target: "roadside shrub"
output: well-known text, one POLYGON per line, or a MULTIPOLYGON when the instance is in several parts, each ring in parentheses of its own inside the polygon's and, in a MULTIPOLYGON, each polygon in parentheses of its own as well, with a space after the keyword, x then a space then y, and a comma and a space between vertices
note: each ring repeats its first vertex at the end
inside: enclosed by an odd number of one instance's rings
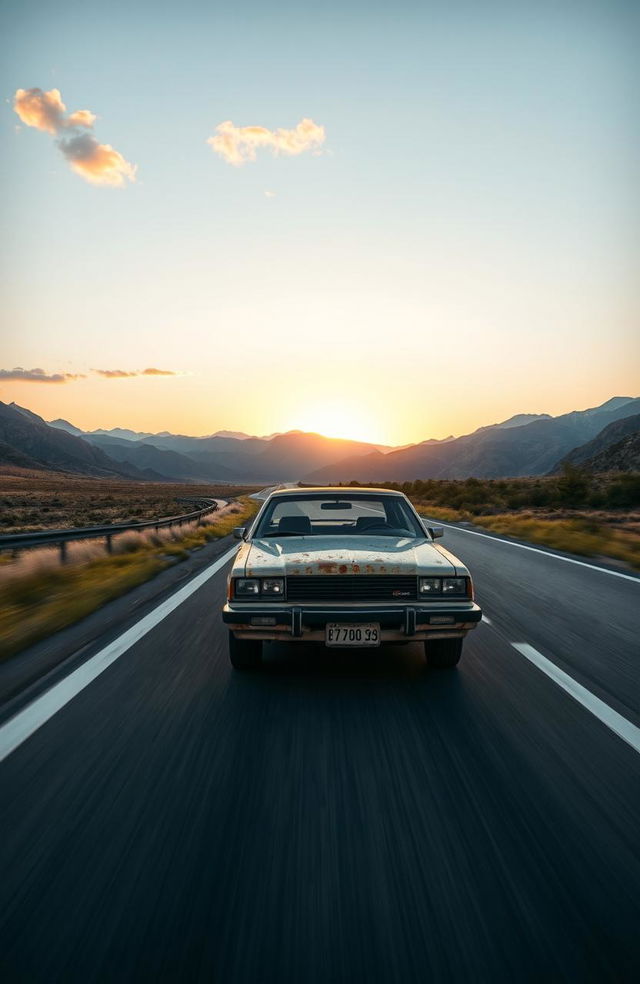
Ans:
POLYGON ((142 534, 134 531, 130 531, 115 536, 112 541, 113 554, 132 553, 141 549, 145 546, 149 545, 148 539, 142 534))
POLYGON ((610 508, 631 508, 640 506, 640 474, 635 473, 619 475, 609 486, 606 493, 606 505, 610 508))
MULTIPOLYGON (((608 474, 593 475, 571 464, 566 464, 560 475, 535 478, 487 479, 470 478, 457 480, 421 479, 399 483, 388 482, 380 483, 382 487, 403 491, 414 501, 434 507, 467 512, 473 515, 490 515, 509 511, 518 512, 537 508, 541 509, 560 508, 566 510, 586 508, 630 509, 640 507, 640 477, 637 473, 612 475, 608 474)), ((352 481, 348 487, 358 487, 359 483, 352 481)))
POLYGON ((571 507, 585 503, 590 489, 590 477, 585 471, 570 463, 564 463, 561 475, 557 481, 557 487, 558 499, 561 504, 571 507))

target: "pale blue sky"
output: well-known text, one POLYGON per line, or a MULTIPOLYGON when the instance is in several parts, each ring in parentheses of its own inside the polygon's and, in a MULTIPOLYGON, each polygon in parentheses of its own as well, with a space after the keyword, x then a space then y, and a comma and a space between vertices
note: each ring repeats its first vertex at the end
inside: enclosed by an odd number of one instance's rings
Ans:
POLYGON ((1 149, 3 180, 3 366, 86 372, 92 368, 171 368, 188 374, 174 379, 88 380, 60 385, 13 383, 0 386, 0 400, 14 399, 47 416, 67 416, 82 426, 129 426, 205 433, 224 427, 262 433, 299 426, 355 435, 395 443, 464 431, 520 411, 562 412, 637 392, 638 66, 638 4, 612 2, 329 4, 323 5, 105 3, 60 1, 3 10, 1 149), (17 87, 58 88, 69 110, 88 109, 97 114, 96 135, 138 166, 137 182, 121 189, 94 187, 71 171, 48 134, 22 126, 10 106, 17 87), (239 169, 226 164, 205 142, 220 121, 291 128, 305 116, 326 127, 323 153, 274 158, 266 151, 239 169))

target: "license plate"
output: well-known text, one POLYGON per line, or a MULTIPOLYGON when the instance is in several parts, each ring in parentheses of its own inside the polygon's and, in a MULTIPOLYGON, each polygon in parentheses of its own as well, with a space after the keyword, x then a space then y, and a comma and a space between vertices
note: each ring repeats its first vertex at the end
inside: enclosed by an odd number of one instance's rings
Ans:
POLYGON ((349 647, 375 647, 380 645, 380 625, 376 623, 327 623, 325 640, 326 646, 349 647))

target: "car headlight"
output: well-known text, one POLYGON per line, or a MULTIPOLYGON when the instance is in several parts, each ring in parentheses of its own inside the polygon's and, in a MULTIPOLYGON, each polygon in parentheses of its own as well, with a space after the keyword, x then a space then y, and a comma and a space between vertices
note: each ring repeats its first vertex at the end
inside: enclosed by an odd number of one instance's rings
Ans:
POLYGON ((241 598, 257 597, 260 593, 260 581, 256 578, 239 578, 235 580, 235 596, 241 598))
POLYGON ((264 578, 261 583, 263 596, 276 597, 284 597, 284 578, 264 578))
POLYGON ((419 581, 419 592, 421 596, 428 595, 442 594, 441 578, 421 577, 419 581))
POLYGON ((266 598, 283 598, 285 594, 285 583, 284 578, 236 578, 234 584, 234 596, 239 599, 266 598))
POLYGON ((430 596, 454 596, 465 597, 470 596, 467 577, 453 578, 419 577, 419 594, 421 597, 430 596))
POLYGON ((445 595, 467 595, 467 578, 444 578, 442 584, 442 593, 445 595))

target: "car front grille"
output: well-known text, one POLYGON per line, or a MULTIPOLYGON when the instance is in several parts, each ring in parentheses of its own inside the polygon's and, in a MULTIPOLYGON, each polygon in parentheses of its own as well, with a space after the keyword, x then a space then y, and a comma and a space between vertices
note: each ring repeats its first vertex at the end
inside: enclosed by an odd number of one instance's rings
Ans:
POLYGON ((295 575, 287 578, 287 601, 371 601, 386 601, 398 603, 417 599, 417 577, 413 575, 295 575))

